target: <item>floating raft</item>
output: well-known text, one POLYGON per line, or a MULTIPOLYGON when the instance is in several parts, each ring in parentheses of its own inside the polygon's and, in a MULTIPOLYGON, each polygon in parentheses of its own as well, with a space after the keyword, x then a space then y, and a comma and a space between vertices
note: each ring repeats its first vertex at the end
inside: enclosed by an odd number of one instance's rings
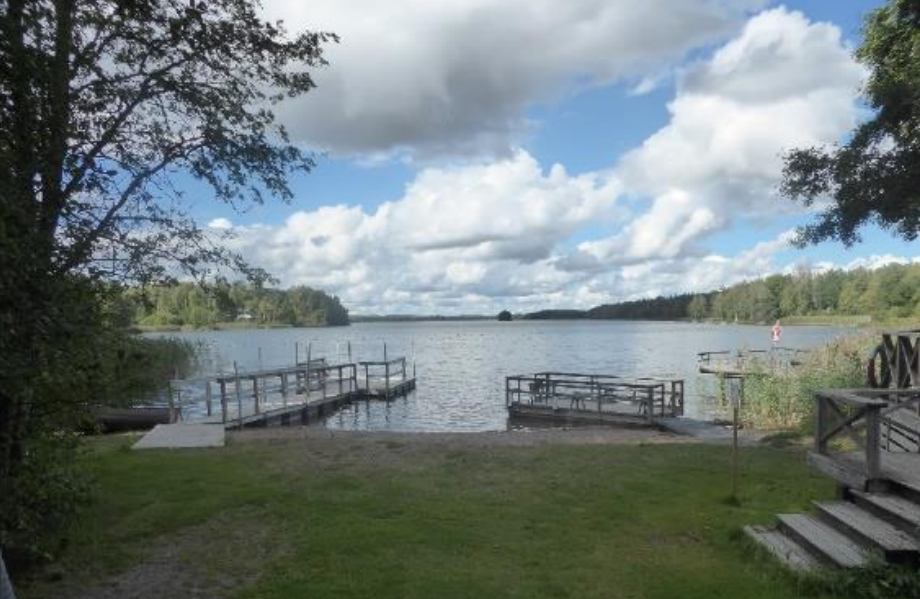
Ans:
POLYGON ((643 377, 623 377, 618 375, 551 372, 540 372, 532 375, 521 375, 506 377, 506 405, 510 418, 567 424, 610 424, 622 426, 656 426, 656 419, 682 416, 684 409, 684 380, 643 377))

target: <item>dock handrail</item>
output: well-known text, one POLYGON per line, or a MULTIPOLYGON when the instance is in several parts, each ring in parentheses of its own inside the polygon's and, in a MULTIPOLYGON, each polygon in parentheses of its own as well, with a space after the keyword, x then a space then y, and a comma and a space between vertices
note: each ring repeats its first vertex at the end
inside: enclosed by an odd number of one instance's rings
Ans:
MULTIPOLYGON (((820 456, 828 457, 832 455, 830 443, 833 439, 844 435, 860 449, 864 458, 864 478, 869 481, 881 478, 881 432, 883 410, 890 406, 890 402, 884 397, 892 392, 874 392, 864 389, 820 389, 815 391, 816 411, 816 428, 814 452, 820 456)), ((920 400, 920 395, 915 399, 920 400)))
POLYGON ((570 407, 579 407, 584 411, 586 401, 596 402, 598 412, 602 411, 605 404, 624 402, 638 404, 638 413, 650 421, 656 416, 675 416, 683 413, 683 403, 684 381, 679 379, 662 379, 650 377, 623 377, 619 375, 553 372, 540 372, 532 375, 516 375, 506 377, 506 407, 510 408, 515 404, 527 404, 531 405, 548 404, 552 400, 562 399, 570 401, 570 407))
POLYGON ((768 349, 759 349, 725 350, 698 352, 697 357, 698 370, 704 374, 752 374, 763 368, 773 368, 793 366, 799 365, 802 356, 809 352, 805 350, 780 346, 776 346, 768 349))
POLYGON ((391 359, 386 359, 379 361, 364 361, 358 362, 358 366, 364 367, 365 388, 370 390, 372 376, 377 379, 382 378, 384 383, 384 390, 386 397, 390 397, 391 379, 395 378, 401 382, 405 382, 408 377, 407 360, 404 356, 391 359), (380 369, 384 370, 381 377, 380 369), (378 372, 374 376, 374 370, 378 372))
POLYGON ((209 376, 183 379, 176 378, 170 381, 169 408, 171 422, 182 420, 184 403, 182 390, 185 385, 204 385, 206 415, 213 416, 215 393, 220 404, 221 422, 226 425, 232 420, 230 405, 236 404, 236 419, 242 420, 244 403, 251 406, 253 413, 259 414, 263 406, 280 399, 282 407, 287 407, 289 402, 293 404, 307 403, 312 392, 319 391, 325 396, 330 385, 334 385, 339 393, 357 390, 357 365, 351 363, 329 364, 323 359, 316 359, 290 366, 255 370, 238 370, 233 373, 220 373, 209 376), (244 382, 249 389, 243 390, 244 382))

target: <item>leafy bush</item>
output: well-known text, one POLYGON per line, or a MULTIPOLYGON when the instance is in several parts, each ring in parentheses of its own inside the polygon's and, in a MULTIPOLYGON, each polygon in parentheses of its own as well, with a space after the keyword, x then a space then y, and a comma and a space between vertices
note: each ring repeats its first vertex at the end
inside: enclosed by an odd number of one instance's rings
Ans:
POLYGON ((54 306, 46 321, 54 332, 36 357, 37 367, 31 388, 28 418, 20 419, 17 443, 0 491, 0 545, 10 568, 20 571, 29 565, 53 558, 66 540, 69 525, 89 496, 90 483, 76 466, 80 443, 79 432, 89 420, 90 408, 96 405, 124 406, 144 399, 164 387, 177 364, 182 374, 193 365, 194 345, 175 339, 145 338, 132 334, 122 327, 118 315, 112 312, 107 299, 117 290, 75 279, 60 284, 67 284, 66 301, 54 306))

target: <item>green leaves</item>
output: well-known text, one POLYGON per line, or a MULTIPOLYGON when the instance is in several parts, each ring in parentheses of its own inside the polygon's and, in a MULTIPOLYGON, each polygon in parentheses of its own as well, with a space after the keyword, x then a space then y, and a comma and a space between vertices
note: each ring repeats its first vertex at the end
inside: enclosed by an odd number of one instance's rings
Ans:
POLYGON ((859 241, 859 229, 870 222, 892 231, 908 240, 916 239, 920 231, 920 21, 918 4, 912 0, 891 0, 867 16, 864 30, 865 38, 855 56, 870 70, 864 91, 865 100, 875 111, 871 118, 857 127, 849 141, 831 148, 811 148, 794 150, 786 155, 780 193, 787 198, 803 202, 806 206, 829 197, 833 203, 818 216, 817 221, 798 230, 797 245, 804 246, 828 240, 838 240, 849 246, 859 241))

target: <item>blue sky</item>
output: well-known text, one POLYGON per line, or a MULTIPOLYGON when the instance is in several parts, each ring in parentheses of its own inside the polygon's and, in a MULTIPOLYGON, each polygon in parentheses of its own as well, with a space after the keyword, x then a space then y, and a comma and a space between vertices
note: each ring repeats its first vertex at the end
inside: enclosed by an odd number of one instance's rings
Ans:
MULTIPOLYGON (((267 16, 284 19, 290 28, 328 29, 342 34, 342 44, 328 49, 329 67, 316 74, 318 90, 278 108, 278 115, 299 144, 320 152, 316 171, 292 181, 295 198, 290 205, 274 202, 239 215, 207 201, 196 202, 194 215, 204 224, 235 231, 233 247, 289 285, 306 284, 336 292, 354 312, 486 312, 566 306, 581 307, 651 295, 704 290, 806 265, 815 268, 870 266, 917 256, 917 246, 876 230, 866 230, 863 244, 848 250, 835 243, 801 250, 788 246, 790 231, 811 218, 804 210, 775 196, 783 151, 802 145, 830 144, 841 139, 865 113, 857 94, 864 72, 852 59, 863 15, 881 3, 870 0, 775 2, 760 0, 574 0, 565 4, 543 0, 394 0, 390 3, 268 0, 267 16)), ((190 195, 205 197, 205 190, 189 185, 190 195)))

